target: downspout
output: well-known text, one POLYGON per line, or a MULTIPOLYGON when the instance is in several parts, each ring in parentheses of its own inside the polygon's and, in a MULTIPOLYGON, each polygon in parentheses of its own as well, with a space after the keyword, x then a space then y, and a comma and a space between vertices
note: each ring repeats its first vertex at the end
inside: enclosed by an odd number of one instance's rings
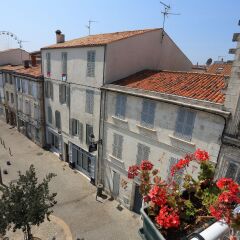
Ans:
MULTIPOLYGON (((103 180, 102 178, 103 174, 102 172, 103 156, 104 132, 104 127, 105 109, 105 101, 106 91, 101 90, 101 87, 100 89, 101 93, 100 94, 100 109, 99 128, 99 139, 102 139, 102 143, 100 144, 98 144, 98 150, 97 169, 97 175, 96 180, 95 182, 103 184, 103 180)), ((105 79, 106 61, 106 49, 107 45, 105 45, 104 48, 104 55, 103 74, 103 86, 105 83, 105 79)))

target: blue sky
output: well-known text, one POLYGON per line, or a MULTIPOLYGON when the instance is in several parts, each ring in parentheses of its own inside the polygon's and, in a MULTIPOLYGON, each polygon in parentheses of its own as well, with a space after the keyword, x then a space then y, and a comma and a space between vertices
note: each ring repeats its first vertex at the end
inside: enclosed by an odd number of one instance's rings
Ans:
MULTIPOLYGON (((55 42, 55 30, 60 29, 65 35, 67 40, 87 35, 88 33, 86 26, 89 19, 99 21, 93 25, 92 34, 129 30, 161 27, 163 18, 161 12, 163 8, 159 0, 124 0, 118 1, 110 0, 37 0, 6 0, 1 2, 0 27, 0 31, 7 30, 16 34, 20 39, 29 41, 24 43, 25 50, 33 51, 55 42)), ((233 58, 228 53, 229 48, 235 47, 235 43, 232 42, 232 36, 234 32, 239 32, 240 28, 237 24, 240 17, 240 0, 162 0, 166 3, 171 5, 171 12, 182 13, 178 16, 171 16, 167 18, 165 30, 194 64, 198 62, 203 64, 210 57, 217 61, 220 56, 224 56, 225 60, 233 58)), ((6 38, 0 37, 0 50, 9 46, 16 47, 14 41, 7 41, 6 38)))

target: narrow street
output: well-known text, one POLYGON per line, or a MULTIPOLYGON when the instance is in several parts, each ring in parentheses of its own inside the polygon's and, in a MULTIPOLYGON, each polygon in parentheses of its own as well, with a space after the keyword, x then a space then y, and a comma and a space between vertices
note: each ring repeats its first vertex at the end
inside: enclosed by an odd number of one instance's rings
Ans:
MULTIPOLYGON (((96 191, 95 186, 91 185, 88 180, 80 173, 69 168, 65 162, 59 160, 57 156, 50 152, 43 150, 13 128, 1 121, 0 122, 0 138, 4 141, 6 148, 0 143, 0 165, 2 170, 7 169, 8 175, 3 174, 3 181, 5 185, 17 178, 19 169, 23 173, 32 163, 35 167, 39 178, 40 179, 50 172, 56 173, 57 175, 50 184, 50 190, 57 193, 57 204, 54 208, 54 215, 69 227, 72 235, 72 239, 97 240, 130 240, 141 239, 138 235, 138 230, 142 224, 139 216, 129 211, 123 207, 121 211, 117 209, 119 202, 99 199, 103 202, 95 201, 96 191), (6 161, 10 159, 11 165, 7 166, 6 161), (9 156, 9 146, 10 148, 13 156, 9 156)), ((47 236, 51 239, 52 236, 47 236)))

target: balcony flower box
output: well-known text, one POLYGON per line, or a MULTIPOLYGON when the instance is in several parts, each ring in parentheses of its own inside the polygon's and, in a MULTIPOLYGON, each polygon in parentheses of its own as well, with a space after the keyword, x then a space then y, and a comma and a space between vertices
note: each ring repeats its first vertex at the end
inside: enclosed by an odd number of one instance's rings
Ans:
POLYGON ((218 227, 219 220, 225 224, 221 231, 230 233, 230 239, 234 239, 235 231, 240 229, 240 213, 232 211, 240 202, 240 190, 239 185, 230 178, 222 178, 218 180, 214 180, 214 167, 210 162, 208 152, 198 149, 195 153, 187 155, 171 167, 171 173, 169 179, 165 181, 160 178, 158 169, 154 169, 152 163, 147 160, 143 160, 140 166, 136 165, 129 167, 128 174, 129 179, 134 179, 137 175, 140 179, 140 192, 142 195, 145 207, 141 211, 143 218, 143 229, 142 234, 146 240, 184 240, 189 239, 192 234, 206 231, 212 227, 218 227), (193 177, 187 172, 190 162, 196 161, 200 166, 200 170, 197 177, 193 177))

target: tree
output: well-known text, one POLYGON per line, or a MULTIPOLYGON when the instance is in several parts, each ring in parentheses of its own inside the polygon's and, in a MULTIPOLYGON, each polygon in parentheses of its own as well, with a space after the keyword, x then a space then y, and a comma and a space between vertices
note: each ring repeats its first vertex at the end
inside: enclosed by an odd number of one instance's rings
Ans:
POLYGON ((57 193, 50 193, 48 184, 51 180, 56 174, 51 173, 46 176, 41 183, 38 183, 38 179, 36 176, 35 168, 32 164, 23 176, 19 170, 19 178, 16 183, 11 182, 9 187, 0 187, 2 194, 0 201, 0 213, 4 220, 0 225, 0 233, 4 233, 7 227, 9 228, 12 227, 14 232, 17 229, 21 229, 24 233, 24 240, 30 240, 33 238, 31 232, 31 226, 35 225, 39 226, 45 220, 45 216, 49 221, 49 216, 53 211, 51 208, 57 203, 55 200, 57 193))

